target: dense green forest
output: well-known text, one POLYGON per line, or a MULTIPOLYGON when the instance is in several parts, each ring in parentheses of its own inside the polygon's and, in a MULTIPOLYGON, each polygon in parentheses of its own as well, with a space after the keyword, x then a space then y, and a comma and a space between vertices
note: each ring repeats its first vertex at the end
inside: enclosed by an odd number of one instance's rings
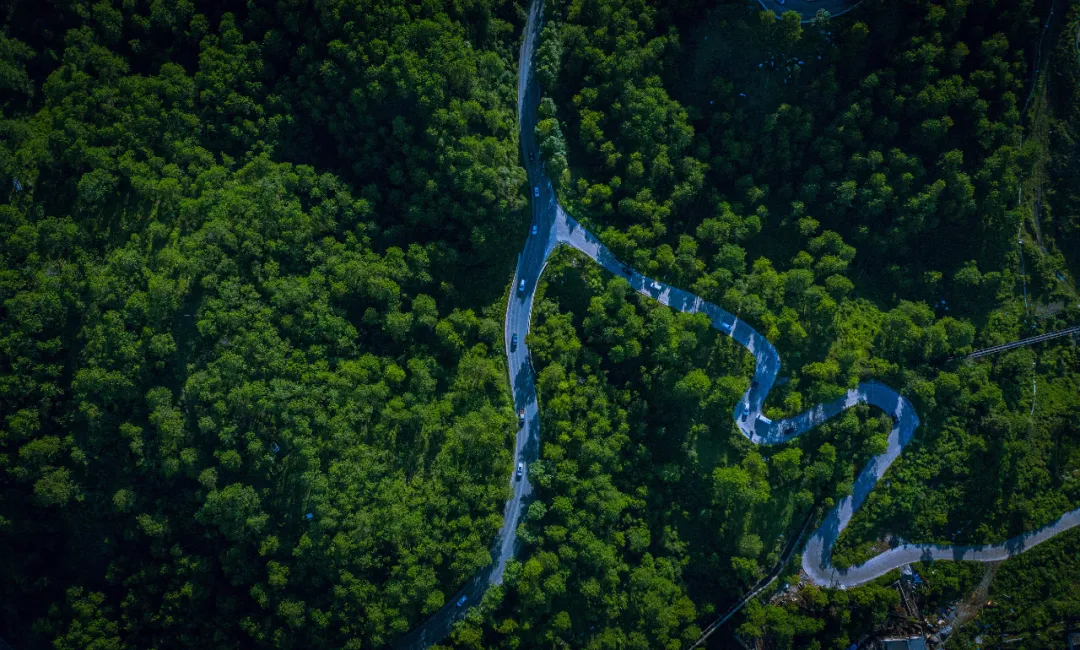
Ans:
POLYGON ((491 235, 522 219, 524 173, 517 162, 514 72, 520 14, 511 3, 327 2, 313 8, 292 3, 101 2, 9 3, 0 12, 0 171, 5 187, 0 222, 0 636, 18 648, 276 647, 376 647, 412 628, 490 558, 488 547, 501 522, 514 428, 502 351, 502 288, 511 254, 494 248, 491 235))
MULTIPOLYGON (((515 427, 503 347, 503 308, 529 205, 516 122, 517 59, 526 2, 505 0, 268 2, 17 0, 0 9, 0 478, 0 637, 17 648, 382 648, 434 613, 490 556, 506 497, 515 427)), ((949 360, 971 350, 1079 322, 1080 228, 1078 8, 1065 9, 1039 49, 1047 2, 865 0, 852 14, 805 23, 740 3, 697 0, 549 0, 536 66, 542 88, 539 152, 565 206, 627 263, 734 311, 777 344, 785 370, 766 407, 770 417, 792 415, 873 377, 899 389, 917 405, 923 426, 837 543, 836 564, 858 563, 881 549, 887 533, 910 541, 995 542, 1048 522, 1080 503, 1080 353, 1069 338, 968 364, 949 360)), ((879 412, 859 407, 785 446, 757 449, 737 432, 729 414, 750 380, 752 358, 699 317, 676 313, 643 297, 575 252, 558 250, 541 278, 530 337, 541 410, 542 456, 528 471, 538 493, 520 527, 521 555, 443 646, 459 648, 680 648, 778 562, 782 549, 844 494, 891 426, 879 412)), ((729 626, 779 647, 845 648, 883 623, 899 599, 888 577, 846 592, 803 585, 797 604, 751 604, 729 626)), ((990 591, 1002 605, 981 615, 994 634, 1029 634, 1031 647, 1059 647, 1048 626, 1080 613, 1076 530, 1000 567, 990 591)), ((970 592, 982 572, 967 564, 939 563, 919 593, 932 606, 970 592)), ((799 581, 796 556, 776 584, 799 581)))

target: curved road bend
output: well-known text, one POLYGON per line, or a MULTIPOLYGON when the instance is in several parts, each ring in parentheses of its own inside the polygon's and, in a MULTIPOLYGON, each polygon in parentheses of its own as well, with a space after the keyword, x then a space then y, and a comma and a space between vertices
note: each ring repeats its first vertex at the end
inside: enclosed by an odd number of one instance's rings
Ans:
POLYGON ((802 16, 802 23, 809 23, 815 18, 818 11, 823 9, 829 12, 830 16, 834 18, 849 11, 859 4, 861 0, 854 1, 844 0, 756 0, 765 10, 772 10, 778 17, 785 12, 794 10, 802 16))
POLYGON ((627 279, 635 290, 679 311, 705 314, 710 317, 713 327, 729 335, 756 358, 753 388, 749 389, 735 408, 734 416, 739 430, 756 445, 773 445, 788 442, 847 409, 861 403, 872 405, 893 416, 895 424, 889 435, 886 451, 870 460, 860 473, 853 487, 853 494, 840 500, 810 537, 803 555, 803 569, 814 583, 824 586, 846 588, 866 582, 911 562, 933 560, 999 561, 1012 556, 1080 524, 1080 508, 1070 511, 1053 523, 998 544, 970 546, 905 543, 881 553, 862 564, 844 570, 833 567, 830 561, 833 545, 874 486, 912 438, 920 421, 911 403, 886 385, 874 381, 864 382, 841 398, 814 407, 794 417, 774 422, 760 420, 763 402, 774 383, 780 367, 779 356, 771 343, 748 325, 723 309, 692 294, 633 272, 628 276, 622 272, 622 264, 591 234, 559 208, 557 226, 559 241, 577 249, 613 273, 627 279))
MULTIPOLYGON (((440 610, 394 645, 403 649, 418 650, 440 642, 469 607, 479 603, 489 585, 501 584, 505 567, 517 548, 516 530, 527 497, 533 493, 526 467, 538 457, 540 432, 535 386, 525 339, 529 329, 534 293, 548 257, 558 244, 566 244, 580 251, 612 273, 626 278, 635 290, 682 312, 702 312, 709 316, 713 326, 746 348, 756 359, 754 382, 735 408, 735 420, 741 432, 756 445, 784 444, 858 403, 870 404, 896 418, 885 452, 869 460, 854 484, 853 494, 840 500, 810 537, 803 555, 803 569, 815 584, 843 588, 861 584, 908 563, 932 559, 990 561, 1006 559, 1080 523, 1080 508, 1069 512, 1055 522, 996 545, 957 546, 903 543, 847 570, 834 568, 830 561, 833 544, 872 489, 913 436, 920 421, 911 404, 892 389, 878 382, 864 382, 839 399, 814 407, 792 418, 770 423, 757 419, 780 368, 779 355, 771 343, 754 329, 725 310, 690 293, 642 275, 631 269, 629 275, 623 272, 624 265, 591 233, 563 211, 541 164, 526 164, 530 186, 539 191, 532 201, 532 222, 538 226, 537 235, 529 235, 518 261, 504 324, 510 383, 516 409, 525 411, 525 422, 516 435, 514 468, 519 460, 526 465, 525 477, 510 477, 512 493, 504 512, 504 523, 492 547, 493 563, 473 576, 440 610), (456 606, 462 596, 468 598, 463 606, 456 606), (510 344, 514 334, 519 339, 516 347, 510 344)), ((534 132, 541 93, 532 70, 533 51, 541 29, 543 0, 532 1, 520 52, 518 106, 522 150, 527 162, 527 151, 539 155, 534 132)), ((821 4, 799 0, 799 5, 811 7, 811 18, 821 4)))

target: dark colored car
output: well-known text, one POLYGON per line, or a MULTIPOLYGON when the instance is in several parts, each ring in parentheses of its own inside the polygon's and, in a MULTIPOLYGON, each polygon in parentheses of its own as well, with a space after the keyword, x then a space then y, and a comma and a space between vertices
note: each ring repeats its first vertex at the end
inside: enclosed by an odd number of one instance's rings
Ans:
POLYGON ((524 409, 520 409, 518 413, 518 417, 519 427, 524 425, 525 419, 525 414, 524 409))
POLYGON ((511 351, 516 350, 518 339, 517 335, 516 333, 512 335, 511 346, 511 351))
POLYGON ((624 265, 621 268, 623 274, 629 277, 632 276, 632 269, 629 267, 624 265))
POLYGON ((529 152, 528 157, 530 163, 532 163, 535 161, 535 157, 534 152, 529 152))

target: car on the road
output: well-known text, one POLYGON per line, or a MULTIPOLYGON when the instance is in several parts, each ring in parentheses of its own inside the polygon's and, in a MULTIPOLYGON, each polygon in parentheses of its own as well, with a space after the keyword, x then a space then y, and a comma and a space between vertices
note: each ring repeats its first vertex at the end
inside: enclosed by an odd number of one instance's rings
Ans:
POLYGON ((758 385, 758 383, 756 380, 752 380, 750 387, 751 390, 756 389, 758 385))
POLYGON ((742 420, 746 420, 748 416, 750 406, 748 401, 743 403, 743 408, 740 416, 742 420))
POLYGON ((518 411, 518 421, 519 427, 523 426, 525 421, 525 413, 524 409, 522 409, 518 411))
POLYGON ((518 341, 518 337, 516 333, 512 335, 511 344, 511 351, 516 350, 518 341))
POLYGON ((538 186, 534 186, 534 197, 538 198, 539 196, 539 188, 538 186))
POLYGON ((518 291, 522 293, 524 293, 525 287, 525 280, 521 279, 519 283, 518 291))
POLYGON ((517 467, 516 475, 517 479, 521 479, 523 476, 524 469, 523 462, 518 462, 517 467))
POLYGON ((777 0, 777 3, 781 5, 784 5, 786 0, 777 0))
POLYGON ((463 606, 467 600, 467 596, 463 596, 457 601, 456 606, 459 608, 463 606))
POLYGON ((725 321, 721 321, 720 326, 721 331, 727 334, 731 334, 732 330, 733 324, 725 321))
POLYGON ((528 155, 529 162, 532 163, 535 161, 535 156, 534 152, 530 151, 528 155))
POLYGON ((631 268, 628 266, 623 265, 621 268, 622 273, 628 277, 631 277, 633 272, 631 268))
POLYGON ((536 235, 538 231, 538 225, 534 222, 531 227, 531 233, 532 235, 536 235))

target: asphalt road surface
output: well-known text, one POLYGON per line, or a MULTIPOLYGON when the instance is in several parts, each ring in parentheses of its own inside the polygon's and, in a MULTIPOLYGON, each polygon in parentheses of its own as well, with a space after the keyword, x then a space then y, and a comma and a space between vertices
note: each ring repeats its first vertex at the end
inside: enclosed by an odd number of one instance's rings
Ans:
MULTIPOLYGON (((688 292, 641 275, 623 263, 561 208, 542 166, 534 132, 541 92, 532 70, 533 52, 542 26, 543 0, 532 0, 520 52, 518 102, 521 146, 530 184, 532 223, 537 224, 537 234, 528 236, 518 261, 504 324, 510 383, 516 410, 525 410, 525 422, 516 435, 514 471, 510 478, 512 493, 505 507, 503 525, 492 547, 493 563, 477 574, 437 612, 394 645, 401 649, 418 650, 440 642, 469 608, 480 602, 489 585, 501 584, 507 561, 514 556, 518 546, 516 530, 532 490, 527 470, 522 478, 516 478, 517 462, 531 463, 538 458, 540 430, 534 379, 526 343, 535 290, 549 255, 559 243, 576 248, 612 273, 627 279, 635 290, 679 311, 706 313, 717 329, 744 347, 757 359, 753 382, 733 413, 740 432, 755 444, 770 445, 785 443, 858 403, 867 403, 893 415, 895 423, 885 452, 871 459, 857 478, 852 495, 841 500, 811 535, 803 555, 803 570, 818 585, 845 588, 864 583, 905 564, 930 559, 992 561, 1006 559, 1080 523, 1080 509, 1073 510, 1049 525, 996 545, 960 546, 903 543, 845 571, 830 564, 832 545, 878 481, 912 438, 920 422, 910 402, 884 384, 866 381, 839 399, 816 406, 792 418, 772 423, 759 417, 765 398, 774 384, 780 367, 779 354, 768 340, 731 313, 688 292), (528 153, 533 152, 536 162, 528 163, 528 153), (518 344, 512 347, 511 340, 516 333, 518 344), (462 595, 467 600, 458 607, 462 595)), ((784 9, 795 9, 808 20, 822 7, 836 15, 853 6, 840 0, 787 0, 784 9)), ((774 0, 758 0, 767 8, 779 8, 774 0)))
POLYGON ((529 164, 527 152, 537 152, 534 131, 541 92, 531 72, 534 48, 542 26, 543 0, 533 0, 526 23, 519 61, 518 110, 522 150, 531 188, 539 188, 539 197, 533 196, 531 202, 532 220, 538 227, 538 234, 528 236, 518 261, 504 322, 504 341, 507 354, 510 384, 516 411, 525 410, 525 421, 516 434, 514 469, 510 478, 512 493, 505 507, 503 524, 492 548, 493 563, 477 574, 439 610, 395 645, 398 649, 419 650, 439 642, 448 635, 454 623, 463 616, 469 607, 479 603, 490 584, 501 584, 507 561, 514 556, 518 546, 516 529, 532 489, 527 470, 529 464, 539 457, 539 420, 533 373, 525 339, 528 332, 535 289, 548 257, 558 242, 554 239, 555 201, 553 189, 538 163, 529 164), (517 462, 523 462, 526 468, 524 476, 518 480, 516 473, 517 462), (510 345, 514 333, 518 338, 517 346, 510 345), (457 604, 463 595, 467 600, 461 607, 457 604), (524 290, 518 289, 524 279, 524 290))

